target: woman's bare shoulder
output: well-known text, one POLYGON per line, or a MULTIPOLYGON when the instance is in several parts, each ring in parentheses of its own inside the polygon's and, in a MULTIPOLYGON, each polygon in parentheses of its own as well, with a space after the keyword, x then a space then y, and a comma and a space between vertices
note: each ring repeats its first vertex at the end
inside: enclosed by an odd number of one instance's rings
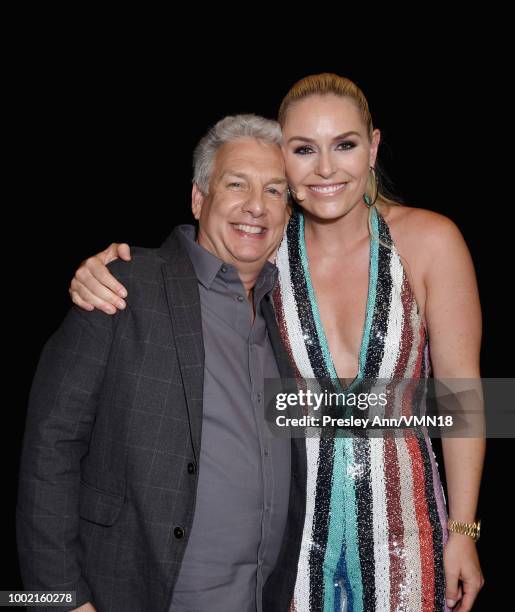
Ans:
POLYGON ((432 252, 445 246, 463 242, 461 232, 455 223, 447 216, 430 210, 408 206, 387 205, 381 212, 391 231, 393 240, 396 244, 400 241, 409 245, 415 244, 432 252))

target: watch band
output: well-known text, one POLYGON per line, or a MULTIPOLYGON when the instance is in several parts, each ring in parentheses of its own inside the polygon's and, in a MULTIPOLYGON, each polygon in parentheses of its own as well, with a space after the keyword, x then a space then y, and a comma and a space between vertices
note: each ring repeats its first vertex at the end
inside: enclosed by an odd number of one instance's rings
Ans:
POLYGON ((464 535, 470 536, 473 540, 477 542, 479 540, 480 534, 481 521, 477 521, 472 523, 467 523, 461 522, 454 520, 448 520, 448 529, 453 532, 464 535))

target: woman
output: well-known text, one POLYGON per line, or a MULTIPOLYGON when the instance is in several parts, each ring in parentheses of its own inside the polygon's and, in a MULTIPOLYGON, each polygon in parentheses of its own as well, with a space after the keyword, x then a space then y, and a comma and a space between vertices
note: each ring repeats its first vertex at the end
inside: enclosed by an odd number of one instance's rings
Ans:
MULTIPOLYGON (((380 194, 374 170, 381 133, 373 127, 366 99, 355 83, 330 73, 306 77, 294 85, 280 106, 279 119, 283 132, 283 150, 290 189, 300 209, 294 212, 276 257, 280 277, 273 297, 282 336, 299 379, 320 378, 345 379, 352 384, 362 379, 426 378, 431 370, 436 378, 478 378, 481 319, 474 269, 464 240, 451 220, 431 212, 399 205, 380 194)), ((308 472, 305 522, 292 610, 443 610, 460 600, 460 610, 469 610, 483 582, 473 537, 458 532, 474 522, 484 453, 484 439, 444 438, 443 447, 449 499, 449 518, 460 524, 449 524, 437 468, 429 438, 407 433, 404 437, 306 438, 308 472)), ((95 281, 85 267, 72 282, 71 293, 76 304, 92 309, 90 289, 114 305, 119 298, 95 281)), ((105 268, 97 276, 104 285, 115 287, 105 268)))

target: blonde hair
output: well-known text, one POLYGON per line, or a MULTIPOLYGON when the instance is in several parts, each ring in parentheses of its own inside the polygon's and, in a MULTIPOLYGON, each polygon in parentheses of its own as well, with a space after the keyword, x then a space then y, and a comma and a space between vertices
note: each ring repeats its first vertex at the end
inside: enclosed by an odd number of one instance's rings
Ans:
POLYGON ((287 111, 292 104, 312 95, 322 95, 333 94, 342 97, 350 97, 355 103, 367 128, 369 138, 372 138, 373 127, 371 115, 369 109, 368 103, 361 89, 351 80, 332 73, 322 73, 320 74, 307 76, 296 82, 290 89, 282 101, 278 114, 278 120, 282 128, 285 122, 287 111))
MULTIPOLYGON (((285 125, 288 110, 294 104, 310 96, 331 94, 341 97, 346 97, 353 101, 366 127, 369 140, 371 140, 374 128, 367 100, 361 89, 350 79, 331 73, 322 73, 307 76, 296 82, 291 88, 283 99, 278 112, 278 121, 282 129, 285 125)), ((371 171, 368 178, 366 194, 378 209, 383 205, 399 205, 401 203, 386 195, 380 181, 374 181, 371 171)), ((369 211, 369 227, 371 230, 371 223, 372 205, 369 211)), ((381 174, 380 169, 377 174, 381 174)))

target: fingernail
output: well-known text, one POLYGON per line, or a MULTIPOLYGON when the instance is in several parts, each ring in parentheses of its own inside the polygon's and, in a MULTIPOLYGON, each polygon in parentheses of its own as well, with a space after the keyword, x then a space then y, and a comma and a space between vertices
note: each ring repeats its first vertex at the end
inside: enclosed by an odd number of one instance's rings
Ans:
POLYGON ((114 314, 116 311, 116 310, 113 306, 109 305, 105 307, 106 312, 110 314, 114 314))
POLYGON ((121 301, 123 300, 118 300, 116 304, 119 309, 124 309, 125 307, 125 302, 121 301))
POLYGON ((456 604, 456 600, 451 599, 447 599, 446 602, 447 606, 452 607, 456 604))
POLYGON ((125 289, 120 289, 122 290, 118 290, 120 291, 118 292, 121 297, 124 298, 127 296, 127 293, 125 289))

